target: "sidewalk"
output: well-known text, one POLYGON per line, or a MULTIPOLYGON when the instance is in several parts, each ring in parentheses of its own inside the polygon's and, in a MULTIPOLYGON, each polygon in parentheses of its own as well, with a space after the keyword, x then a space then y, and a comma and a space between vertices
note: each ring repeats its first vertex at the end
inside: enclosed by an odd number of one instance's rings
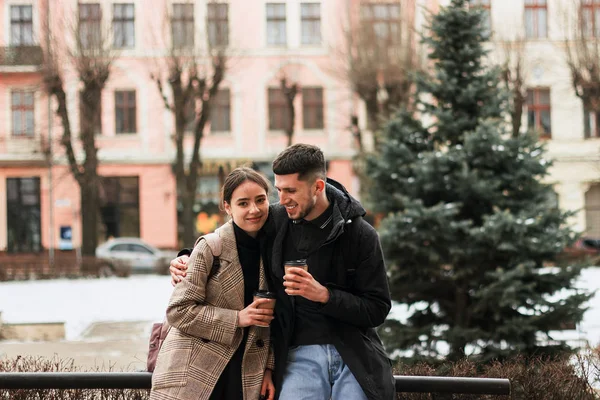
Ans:
POLYGON ((86 330, 79 341, 37 342, 0 342, 0 357, 14 359, 19 355, 24 356, 51 358, 57 355, 64 363, 73 358, 75 366, 85 370, 114 371, 126 371, 145 370, 148 347, 148 341, 153 321, 138 321, 136 322, 101 322, 91 324, 86 330))

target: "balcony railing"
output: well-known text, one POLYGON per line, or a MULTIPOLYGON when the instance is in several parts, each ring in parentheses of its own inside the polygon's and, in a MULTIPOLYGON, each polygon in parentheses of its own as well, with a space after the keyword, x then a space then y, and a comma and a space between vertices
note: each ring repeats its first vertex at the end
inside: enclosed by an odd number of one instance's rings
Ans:
POLYGON ((43 54, 40 46, 10 46, 8 47, 0 47, 0 68, 11 67, 38 67, 42 65, 43 59, 43 54))

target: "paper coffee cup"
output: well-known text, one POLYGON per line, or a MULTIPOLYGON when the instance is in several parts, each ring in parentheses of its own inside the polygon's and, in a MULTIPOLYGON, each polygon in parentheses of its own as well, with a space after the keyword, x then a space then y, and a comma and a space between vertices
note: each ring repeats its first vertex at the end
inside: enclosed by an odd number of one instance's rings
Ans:
POLYGON ((261 304, 256 308, 263 309, 274 309, 276 301, 276 296, 274 292, 270 292, 265 290, 254 291, 254 302, 255 300, 263 298, 270 299, 271 301, 261 304))
POLYGON ((293 260, 287 261, 284 264, 284 271, 287 275, 288 269, 292 267, 301 268, 308 272, 308 267, 307 263, 305 259, 301 259, 297 260, 293 260))

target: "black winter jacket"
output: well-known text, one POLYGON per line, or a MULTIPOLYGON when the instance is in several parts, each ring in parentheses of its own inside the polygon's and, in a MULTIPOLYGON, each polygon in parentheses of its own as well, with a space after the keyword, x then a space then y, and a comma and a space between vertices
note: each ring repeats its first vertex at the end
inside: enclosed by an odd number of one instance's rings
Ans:
MULTIPOLYGON (((395 398, 395 385, 390 361, 374 328, 383 323, 391 307, 391 302, 384 260, 377 232, 363 218, 365 211, 358 201, 351 197, 342 185, 328 178, 327 183, 327 196, 333 203, 333 227, 329 238, 308 258, 311 265, 320 261, 329 262, 332 269, 329 282, 323 283, 330 291, 330 299, 320 310, 328 318, 333 344, 362 387, 369 400, 390 400, 395 398)), ((288 216, 284 207, 278 204, 271 207, 269 221, 264 230, 275 240, 269 240, 273 247, 270 252, 271 278, 270 286, 277 294, 275 318, 271 325, 275 355, 274 381, 277 393, 282 383, 291 338, 294 327, 294 298, 285 293, 283 283, 283 246, 288 224, 288 216)))

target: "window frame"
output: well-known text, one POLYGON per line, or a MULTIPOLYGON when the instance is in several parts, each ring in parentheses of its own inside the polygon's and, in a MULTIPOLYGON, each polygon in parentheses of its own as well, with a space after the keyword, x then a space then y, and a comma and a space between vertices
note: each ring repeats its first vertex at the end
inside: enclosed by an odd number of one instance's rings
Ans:
POLYGON ((301 30, 300 41, 302 46, 318 46, 322 44, 322 11, 321 2, 303 2, 300 4, 301 30), (303 9, 305 6, 309 7, 314 6, 318 11, 318 16, 311 15, 307 16, 304 15, 303 9), (318 37, 311 35, 304 35, 306 29, 311 33, 318 32, 318 37), (305 37, 316 38, 316 40, 304 41, 305 37), (306 27, 307 25, 312 27, 310 29, 306 27), (315 28, 318 26, 318 29, 315 28))
POLYGON ((547 0, 525 0, 524 9, 524 21, 525 35, 526 39, 544 39, 548 37, 548 7, 547 0), (533 17, 533 22, 532 31, 531 35, 528 34, 527 23, 527 13, 529 9, 532 13, 533 17), (540 25, 540 20, 539 15, 541 10, 545 11, 545 23, 544 21, 545 30, 542 36, 539 31, 540 25))
POLYGON ((173 49, 187 49, 194 48, 195 44, 195 36, 196 32, 195 27, 195 8, 193 3, 187 3, 172 3, 172 11, 170 20, 171 28, 171 45, 173 49), (182 37, 184 40, 180 43, 175 43, 177 36, 175 33, 175 23, 181 24, 181 30, 186 33, 182 37), (191 8, 186 12, 182 12, 181 15, 175 16, 175 7, 183 9, 187 7, 191 8), (187 33, 191 25, 191 37, 188 38, 187 33))
POLYGON ((287 4, 284 2, 270 2, 265 4, 266 30, 266 42, 268 46, 279 47, 283 47, 287 46, 288 39, 287 36, 287 4), (270 36, 269 34, 272 29, 270 29, 271 24, 282 24, 283 30, 279 25, 280 30, 278 31, 283 32, 282 38, 279 36, 270 36), (269 7, 276 7, 283 7, 283 16, 279 15, 273 16, 269 16, 269 7), (273 39, 279 39, 276 41, 273 39))
POLYGON ((321 130, 325 129, 325 118, 324 95, 323 87, 317 86, 308 86, 302 88, 302 110, 303 130, 321 130), (308 96, 307 94, 313 92, 318 94, 314 97, 308 96), (318 117, 319 111, 320 109, 320 118, 318 117))
POLYGON ((95 3, 78 3, 78 34, 82 49, 88 49, 99 48, 102 44, 102 8, 101 3, 97 2, 95 3), (88 16, 84 18, 82 14, 83 9, 88 10, 88 16), (87 30, 87 33, 84 39, 82 30, 87 30))
POLYGON ((6 232, 7 236, 6 251, 9 253, 26 252, 38 252, 42 251, 41 201, 41 178, 38 176, 24 176, 20 177, 6 177, 6 232), (15 230, 18 236, 22 231, 26 230, 27 243, 23 243, 20 237, 14 239, 15 230), (31 186, 30 190, 23 186, 28 186, 27 183, 31 186), (15 188, 16 192, 11 191, 15 188), (25 201, 26 197, 29 201, 25 201))
POLYGON ((36 94, 34 90, 24 89, 12 89, 10 92, 10 118, 11 128, 10 133, 12 138, 30 138, 35 137, 35 129, 36 125, 35 116, 35 100, 36 94), (15 113, 18 113, 21 124, 21 128, 20 132, 16 132, 15 119, 15 113), (27 117, 28 113, 31 113, 31 122, 32 120, 31 133, 27 129, 27 117), (20 101, 18 105, 15 105, 14 98, 15 94, 20 97, 20 101), (26 104, 25 97, 27 95, 31 95, 31 104, 26 104))
POLYGON ((600 38, 600 0, 588 0, 592 3, 582 2, 581 1, 579 11, 580 25, 584 36, 590 38, 600 38), (591 29, 588 29, 584 24, 586 23, 584 13, 584 11, 589 11, 591 19, 591 29))
POLYGON ((100 217, 98 223, 98 231, 99 237, 103 237, 107 240, 110 237, 123 237, 127 236, 136 237, 140 236, 141 223, 139 207, 140 207, 140 176, 136 175, 126 175, 122 176, 101 176, 99 187, 100 211, 100 217))
POLYGON ((212 105, 210 119, 210 130, 211 134, 216 133, 224 133, 231 132, 231 92, 229 88, 220 88, 217 92, 212 105), (225 125, 220 127, 220 122, 216 121, 226 121, 225 125), (220 119, 221 115, 223 115, 223 119, 220 119))
POLYGON ((552 119, 551 104, 551 91, 549 87, 528 88, 526 101, 527 111, 527 129, 533 129, 539 133, 542 139, 552 139, 552 124, 551 117, 552 119), (550 122, 549 132, 546 133, 541 122, 541 115, 543 111, 548 111, 550 122), (548 104, 542 103, 539 100, 543 92, 547 92, 548 96, 548 104), (534 126, 529 126, 529 113, 534 112, 534 126), (530 93, 533 95, 533 102, 529 103, 530 93))
POLYGON ((35 22, 34 19, 34 12, 35 6, 31 3, 12 3, 7 6, 8 20, 8 44, 10 47, 35 46, 36 43, 34 35, 35 32, 34 27, 35 22), (16 24, 19 28, 19 41, 16 43, 13 33, 13 26, 16 24), (30 8, 30 19, 26 20, 24 19, 22 9, 28 7, 30 8), (14 7, 19 9, 19 19, 14 21, 12 9, 14 7), (23 41, 24 36, 23 33, 25 30, 29 30, 29 37, 30 41, 23 41))
POLYGON ((600 111, 592 110, 584 107, 584 139, 595 139, 600 138, 600 111))
POLYGON ((207 34, 208 42, 211 47, 227 47, 229 44, 229 3, 207 3, 207 15, 206 19, 207 27, 207 34), (214 26, 215 37, 210 33, 214 31, 210 28, 214 26), (224 8, 224 17, 221 12, 224 8))
POLYGON ((402 23, 401 19, 402 13, 402 8, 401 3, 395 2, 384 2, 380 3, 364 3, 360 5, 360 13, 361 23, 372 28, 374 34, 376 39, 381 39, 387 47, 401 43, 402 28, 402 23), (378 25, 385 25, 387 33, 384 37, 378 34, 376 27, 378 25), (378 17, 376 14, 376 9, 381 7, 387 9, 385 17, 378 17), (398 17, 393 17, 391 11, 394 7, 398 9, 398 17), (392 26, 396 26, 397 36, 392 35, 392 26))
POLYGON ((286 101, 285 95, 283 91, 280 87, 268 87, 267 92, 268 118, 268 131, 284 131, 289 124, 291 117, 286 101))
POLYGON ((113 41, 113 47, 121 49, 130 49, 135 48, 136 44, 135 25, 135 3, 112 3, 113 19, 112 18, 113 41), (126 28, 130 23, 132 27, 132 44, 126 44, 128 37, 126 33, 127 29, 126 28), (121 43, 117 43, 117 38, 116 29, 117 25, 121 25, 121 43), (130 17, 125 16, 125 9, 129 6, 131 6, 133 10, 133 15, 130 17), (119 6, 122 8, 120 17, 116 17, 116 10, 119 6))
POLYGON ((137 95, 135 89, 126 89, 122 90, 115 90, 114 95, 115 125, 115 135, 132 134, 137 134, 137 95), (119 110, 122 114, 123 121, 121 130, 118 120, 118 116, 119 110), (120 95, 123 97, 119 100, 120 95))

